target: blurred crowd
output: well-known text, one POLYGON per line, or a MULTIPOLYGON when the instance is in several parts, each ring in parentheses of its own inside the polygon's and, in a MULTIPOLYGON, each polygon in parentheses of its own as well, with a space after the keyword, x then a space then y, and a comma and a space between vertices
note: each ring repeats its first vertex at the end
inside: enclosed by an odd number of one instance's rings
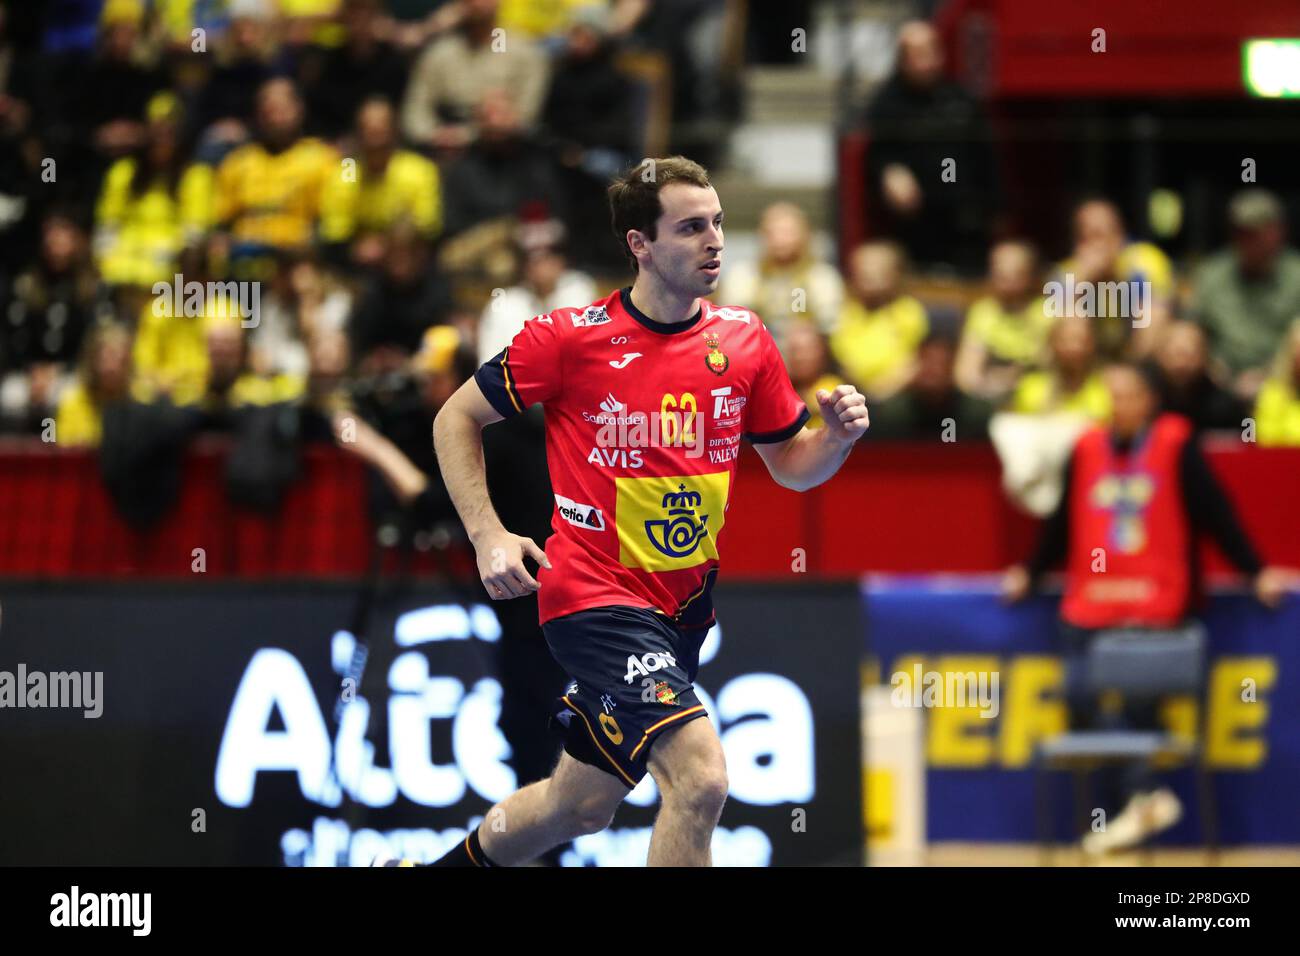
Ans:
MULTIPOLYGON (((842 284, 827 265, 812 266, 790 210, 768 211, 759 281, 747 275, 732 297, 763 287, 768 317, 789 302, 789 287, 806 286, 825 346, 799 370, 802 384, 821 376, 846 376, 874 400, 871 436, 938 440, 979 435, 1000 417, 1009 439, 998 450, 1024 447, 1027 431, 1011 416, 1054 416, 1099 422, 1110 418, 1109 398, 1100 373, 1107 362, 1132 361, 1146 365, 1159 385, 1164 408, 1189 416, 1197 429, 1231 429, 1260 444, 1300 444, 1300 253, 1288 243, 1285 203, 1264 188, 1245 186, 1224 209, 1229 241, 1225 248, 1201 250, 1196 260, 1176 264, 1157 243, 1136 238, 1118 203, 1103 195, 1081 195, 1058 234, 1069 253, 1055 263, 1008 224, 996 136, 978 100, 948 76, 941 37, 931 24, 913 20, 899 30, 895 71, 870 100, 861 121, 869 142, 864 173, 874 240, 850 252, 842 284), (964 276, 961 287, 981 290, 954 303, 950 289, 926 283, 926 275, 964 276)), ((795 354, 812 356, 818 347, 804 332, 795 332, 795 354)))
POLYGON ((104 442, 105 412, 121 403, 188 409, 204 428, 238 428, 241 409, 295 403, 321 413, 405 392, 426 400, 469 373, 477 353, 496 351, 530 315, 597 297, 593 274, 624 273, 624 260, 609 235, 604 181, 642 153, 654 89, 635 65, 656 58, 664 73, 701 78, 695 90, 667 89, 674 122, 690 117, 698 90, 708 85, 707 53, 671 39, 709 10, 692 0, 58 0, 47 5, 9 2, 0 11, 0 431, 41 435, 63 447, 104 442))
MULTIPOLYGON (((681 39, 711 5, 682 0, 58 0, 43 5, 0 4, 0 428, 72 447, 122 439, 137 446, 128 464, 157 451, 142 437, 199 427, 266 437, 336 438, 340 411, 355 408, 419 462, 430 455, 422 420, 532 315, 593 300, 626 280, 625 261, 609 230, 604 183, 645 150, 651 91, 629 61, 657 56, 671 73, 674 124, 709 100, 709 57, 681 39)), ((1111 412, 1100 370, 1119 358, 1149 364, 1168 408, 1187 414, 1199 429, 1247 429, 1260 444, 1300 444, 1300 253, 1287 243, 1285 204, 1264 189, 1247 188, 1228 203, 1229 246, 1180 265, 1153 243, 1133 239, 1116 202, 1086 196, 1062 228, 1073 249, 1056 263, 1024 239, 999 235, 996 165, 977 102, 946 77, 938 35, 924 23, 902 27, 896 73, 877 93, 864 116, 873 144, 866 173, 876 238, 847 253, 845 270, 818 255, 807 215, 785 201, 763 211, 754 255, 726 259, 718 302, 755 308, 777 337, 794 381, 816 413, 815 390, 852 381, 872 403, 871 439, 997 440, 1000 415, 1011 446, 1024 444, 1023 421, 1038 416, 1104 422, 1111 412), (956 301, 926 282, 935 264, 977 271, 956 301), (948 183, 936 174, 957 141, 963 177, 948 183)))
POLYGON ((718 299, 755 308, 778 337, 794 383, 805 396, 844 380, 856 384, 872 402, 871 437, 944 441, 944 421, 954 422, 948 440, 987 437, 990 418, 999 412, 1031 416, 1061 413, 1097 423, 1108 420, 1111 408, 1101 374, 1108 362, 1137 361, 1148 365, 1160 384, 1164 407, 1189 417, 1198 429, 1248 430, 1258 443, 1300 445, 1300 252, 1287 245, 1283 206, 1262 188, 1237 194, 1228 207, 1233 242, 1183 275, 1156 245, 1130 240, 1116 205, 1101 197, 1080 202, 1072 221, 1073 254, 1063 262, 1047 263, 1031 243, 1017 239, 994 241, 988 250, 986 273, 973 301, 961 308, 912 270, 900 240, 870 240, 849 253, 847 275, 813 254, 807 217, 794 205, 777 203, 763 213, 758 261, 729 264, 718 299))

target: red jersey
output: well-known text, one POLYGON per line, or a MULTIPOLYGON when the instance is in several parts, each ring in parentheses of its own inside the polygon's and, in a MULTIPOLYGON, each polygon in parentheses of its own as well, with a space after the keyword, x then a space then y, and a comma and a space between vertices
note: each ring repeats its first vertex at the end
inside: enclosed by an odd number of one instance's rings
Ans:
POLYGON ((775 342, 756 314, 744 308, 720 307, 704 300, 696 314, 681 324, 660 324, 638 312, 626 287, 586 307, 564 308, 528 320, 509 346, 477 370, 476 381, 493 408, 508 418, 539 402, 545 411, 547 453, 555 505, 546 552, 553 568, 538 569, 540 622, 589 608, 616 605, 657 608, 685 627, 703 626, 714 620, 709 595, 719 563, 719 550, 742 437, 754 443, 781 442, 795 435, 811 415, 792 385, 775 342))

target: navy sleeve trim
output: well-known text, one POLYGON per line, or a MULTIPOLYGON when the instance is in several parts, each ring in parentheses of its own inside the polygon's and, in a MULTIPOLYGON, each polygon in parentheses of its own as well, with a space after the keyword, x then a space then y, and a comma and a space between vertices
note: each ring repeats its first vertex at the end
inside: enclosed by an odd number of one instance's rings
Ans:
POLYGON ((754 444, 760 444, 777 443, 785 441, 797 434, 811 418, 811 414, 805 406, 794 422, 784 428, 773 431, 758 433, 746 433, 742 436, 754 444))
POLYGON ((490 360, 479 367, 474 377, 485 397, 495 410, 505 418, 513 417, 522 413, 526 407, 518 393, 509 369, 508 360, 508 346, 490 360))

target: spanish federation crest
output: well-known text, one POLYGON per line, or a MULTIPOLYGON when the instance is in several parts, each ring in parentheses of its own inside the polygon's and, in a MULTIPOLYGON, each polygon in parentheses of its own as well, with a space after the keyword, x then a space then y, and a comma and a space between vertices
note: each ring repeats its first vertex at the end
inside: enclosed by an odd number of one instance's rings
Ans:
POLYGON ((729 358, 719 349, 719 339, 716 333, 712 332, 703 333, 706 346, 709 350, 705 358, 707 368, 712 372, 718 375, 724 374, 729 367, 729 358))
POLYGON ((669 706, 680 706, 680 702, 677 698, 675 691, 664 681, 659 681, 654 688, 656 698, 659 703, 669 706))

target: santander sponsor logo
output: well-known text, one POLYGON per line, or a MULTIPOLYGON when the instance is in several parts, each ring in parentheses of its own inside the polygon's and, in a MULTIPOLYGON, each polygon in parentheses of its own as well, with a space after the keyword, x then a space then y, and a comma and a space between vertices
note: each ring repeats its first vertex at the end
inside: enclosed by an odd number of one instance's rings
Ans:
POLYGON ((621 414, 627 412, 627 405, 620 401, 611 393, 607 393, 606 397, 599 405, 600 411, 594 414, 584 411, 582 417, 584 421, 601 425, 616 424, 614 425, 640 424, 646 417, 644 412, 635 412, 628 414, 621 414))

